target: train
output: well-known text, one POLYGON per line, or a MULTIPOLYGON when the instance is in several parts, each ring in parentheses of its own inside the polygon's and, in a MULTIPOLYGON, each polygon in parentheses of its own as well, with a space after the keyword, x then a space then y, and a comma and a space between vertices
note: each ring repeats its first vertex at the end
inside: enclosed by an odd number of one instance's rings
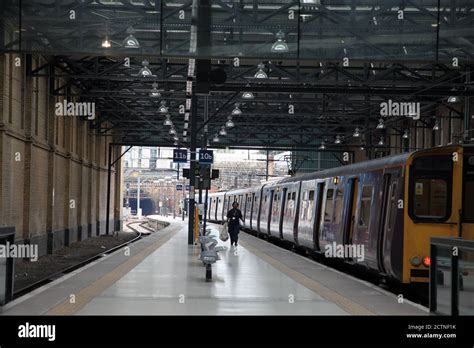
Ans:
POLYGON ((368 272, 375 273, 384 279, 406 284, 428 283, 430 260, 429 251, 430 237, 457 237, 472 240, 474 236, 474 147, 467 145, 453 145, 427 149, 356 163, 321 171, 285 178, 257 186, 209 194, 207 203, 207 219, 218 223, 224 222, 233 202, 238 202, 243 215, 242 229, 253 232, 266 238, 275 238, 290 243, 311 253, 326 257, 328 251, 335 246, 347 247, 360 246, 363 258, 343 253, 342 261, 359 267, 368 272))

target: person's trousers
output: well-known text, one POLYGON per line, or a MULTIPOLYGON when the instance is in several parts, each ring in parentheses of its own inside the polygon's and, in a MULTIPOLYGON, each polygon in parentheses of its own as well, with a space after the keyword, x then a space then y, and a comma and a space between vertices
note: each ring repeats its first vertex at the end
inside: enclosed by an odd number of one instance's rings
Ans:
POLYGON ((240 228, 240 225, 238 224, 231 224, 233 225, 229 225, 229 233, 230 237, 231 245, 238 242, 238 236, 240 228))

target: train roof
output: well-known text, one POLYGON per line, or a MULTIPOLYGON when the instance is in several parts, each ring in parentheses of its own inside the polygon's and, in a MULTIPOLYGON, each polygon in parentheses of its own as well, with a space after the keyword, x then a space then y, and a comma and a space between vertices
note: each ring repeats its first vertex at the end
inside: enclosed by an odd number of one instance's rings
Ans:
POLYGON ((269 182, 264 185, 251 187, 243 189, 228 190, 227 193, 239 193, 257 188, 258 189, 264 186, 271 186, 298 181, 305 181, 343 175, 348 175, 377 170, 385 168, 405 165, 408 159, 413 155, 425 153, 436 150, 441 150, 449 148, 456 149, 454 148, 464 147, 473 149, 474 145, 464 145, 451 145, 427 149, 425 149, 379 158, 333 168, 321 171, 314 172, 281 179, 273 182, 269 182))

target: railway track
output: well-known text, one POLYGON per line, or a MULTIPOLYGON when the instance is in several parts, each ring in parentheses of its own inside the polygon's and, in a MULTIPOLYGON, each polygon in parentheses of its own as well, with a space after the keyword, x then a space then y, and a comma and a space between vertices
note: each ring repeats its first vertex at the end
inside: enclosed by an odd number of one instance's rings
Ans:
POLYGON ((126 242, 122 243, 107 250, 99 253, 82 261, 64 269, 49 275, 27 286, 21 288, 13 291, 13 299, 18 298, 36 289, 57 279, 62 276, 80 268, 94 261, 128 245, 142 238, 143 234, 134 227, 130 226, 132 223, 127 224, 127 226, 138 235, 136 237, 126 242))

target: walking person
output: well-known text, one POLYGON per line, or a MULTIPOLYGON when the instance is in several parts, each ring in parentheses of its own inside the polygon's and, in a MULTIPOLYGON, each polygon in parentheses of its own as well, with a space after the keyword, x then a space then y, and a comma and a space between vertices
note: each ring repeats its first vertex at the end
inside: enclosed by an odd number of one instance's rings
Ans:
POLYGON ((227 216, 228 228, 231 242, 231 246, 233 245, 237 246, 238 239, 238 235, 240 230, 240 226, 239 219, 240 221, 241 219, 243 223, 243 218, 242 213, 240 209, 238 209, 239 204, 235 201, 232 205, 232 209, 228 211, 227 216))

